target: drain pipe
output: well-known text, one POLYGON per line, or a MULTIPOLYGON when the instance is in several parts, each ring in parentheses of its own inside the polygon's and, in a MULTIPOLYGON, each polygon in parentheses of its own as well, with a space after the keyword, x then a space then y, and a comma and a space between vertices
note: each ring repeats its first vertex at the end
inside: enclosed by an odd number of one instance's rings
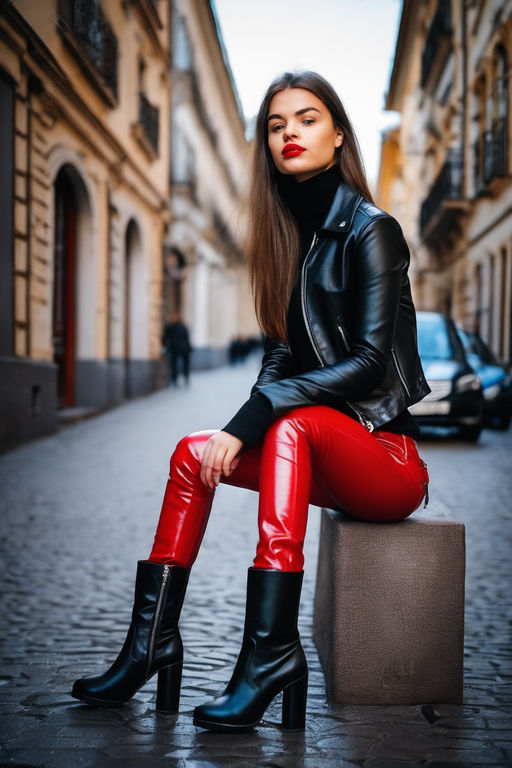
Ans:
POLYGON ((462 194, 463 198, 467 200, 468 194, 469 161, 466 163, 466 157, 467 135, 468 128, 466 121, 468 94, 467 83, 467 62, 468 58, 467 45, 467 11, 466 6, 467 0, 462 0, 462 92, 462 111, 461 115, 462 125, 462 153, 463 165, 462 194))

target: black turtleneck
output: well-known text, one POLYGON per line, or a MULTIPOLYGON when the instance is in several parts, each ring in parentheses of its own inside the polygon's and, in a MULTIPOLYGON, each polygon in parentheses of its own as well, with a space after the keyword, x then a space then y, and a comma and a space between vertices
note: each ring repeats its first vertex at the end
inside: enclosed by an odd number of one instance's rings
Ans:
POLYGON ((337 166, 333 166, 327 170, 318 174, 303 182, 298 182, 292 177, 282 176, 278 184, 281 196, 295 218, 299 234, 301 246, 301 261, 309 249, 315 232, 324 222, 341 179, 341 175, 337 166))
MULTIPOLYGON (((298 182, 291 176, 281 176, 278 183, 279 193, 295 218, 299 234, 301 252, 297 281, 292 291, 288 308, 287 321, 289 346, 298 372, 312 370, 320 365, 311 346, 301 306, 300 291, 300 270, 311 245, 315 233, 322 225, 326 217, 341 179, 338 168, 334 166, 302 182, 298 182)), ((246 447, 252 447, 261 439, 271 423, 271 405, 263 395, 256 394, 249 398, 223 430, 239 438, 246 447)), ((405 411, 379 429, 419 437, 419 430, 409 413, 405 411)), ((347 409, 348 416, 354 415, 347 409)))
POLYGON ((297 223, 301 246, 301 255, 297 279, 291 294, 288 308, 287 319, 288 338, 290 349, 300 371, 306 371, 318 367, 320 363, 310 343, 301 305, 300 288, 300 275, 303 262, 310 248, 315 233, 322 225, 328 213, 341 179, 338 168, 334 166, 329 169, 301 183, 287 183, 283 191, 283 196, 297 223))

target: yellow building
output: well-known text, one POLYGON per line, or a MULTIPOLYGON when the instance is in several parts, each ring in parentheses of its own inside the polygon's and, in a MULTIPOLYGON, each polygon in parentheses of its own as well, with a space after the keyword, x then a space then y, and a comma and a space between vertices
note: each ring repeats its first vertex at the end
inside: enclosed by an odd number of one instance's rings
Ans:
POLYGON ((400 126, 383 136, 378 202, 399 218, 414 255, 411 273, 417 308, 439 310, 451 314, 460 325, 480 332, 501 359, 512 360, 512 117, 512 0, 485 0, 457 2, 453 0, 404 0, 398 39, 386 106, 400 113, 400 126))

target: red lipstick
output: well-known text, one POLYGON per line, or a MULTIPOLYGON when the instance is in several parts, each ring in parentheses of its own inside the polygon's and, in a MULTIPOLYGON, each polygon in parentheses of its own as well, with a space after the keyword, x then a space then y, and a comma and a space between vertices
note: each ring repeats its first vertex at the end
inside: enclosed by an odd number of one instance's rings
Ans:
POLYGON ((294 157, 298 156, 303 153, 306 149, 297 144, 290 143, 283 146, 282 153, 283 157, 294 157))

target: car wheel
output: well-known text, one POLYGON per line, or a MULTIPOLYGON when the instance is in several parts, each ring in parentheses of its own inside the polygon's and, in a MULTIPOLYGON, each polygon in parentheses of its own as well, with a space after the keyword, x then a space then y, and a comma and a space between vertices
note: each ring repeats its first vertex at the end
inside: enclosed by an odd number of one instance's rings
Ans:
POLYGON ((472 426, 463 426, 459 427, 459 433, 462 439, 471 442, 475 442, 479 439, 482 429, 481 424, 472 426))

